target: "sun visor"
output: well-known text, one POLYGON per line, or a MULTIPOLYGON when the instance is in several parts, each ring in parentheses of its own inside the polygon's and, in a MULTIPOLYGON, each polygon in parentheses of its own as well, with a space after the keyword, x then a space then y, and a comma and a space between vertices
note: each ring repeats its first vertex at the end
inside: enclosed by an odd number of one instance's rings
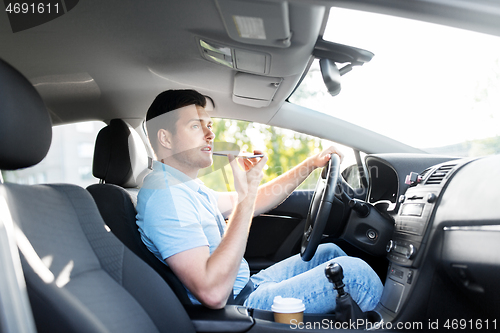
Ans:
POLYGON ((233 94, 232 98, 234 103, 259 108, 268 106, 271 102, 283 79, 282 78, 262 76, 243 73, 236 73, 234 80, 233 94))
POLYGON ((289 47, 292 34, 290 30, 288 6, 288 2, 266 2, 246 1, 224 0, 217 0, 216 3, 228 34, 232 39, 242 43, 268 46, 284 48, 289 47))

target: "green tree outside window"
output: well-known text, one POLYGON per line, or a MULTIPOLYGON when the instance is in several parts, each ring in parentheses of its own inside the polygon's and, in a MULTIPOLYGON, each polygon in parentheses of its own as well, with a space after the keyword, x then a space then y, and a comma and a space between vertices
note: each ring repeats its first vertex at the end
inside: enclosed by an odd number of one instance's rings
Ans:
MULTIPOLYGON (((262 183, 272 180, 295 166, 306 158, 323 150, 324 146, 323 142, 318 138, 273 126, 244 121, 215 118, 213 126, 216 137, 215 142, 226 142, 238 145, 241 151, 251 152, 255 149, 263 150, 268 157, 268 161, 264 171, 264 177, 262 183)), ((212 166, 201 171, 199 177, 208 187, 218 191, 230 191, 234 190, 232 182, 232 172, 226 157, 214 156, 214 162, 212 166)), ((316 170, 300 185, 299 189, 314 189, 320 170, 316 170)))

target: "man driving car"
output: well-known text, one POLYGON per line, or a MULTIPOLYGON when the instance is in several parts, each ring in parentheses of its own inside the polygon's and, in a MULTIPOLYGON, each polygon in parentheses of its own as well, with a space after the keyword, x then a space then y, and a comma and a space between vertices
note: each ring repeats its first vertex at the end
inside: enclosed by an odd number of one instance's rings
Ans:
POLYGON ((334 311, 336 293, 324 274, 324 268, 331 261, 337 262, 343 267, 346 289, 363 311, 372 310, 379 301, 383 286, 377 274, 362 260, 348 256, 336 244, 321 244, 310 262, 304 262, 297 254, 251 276, 248 265, 243 257, 252 217, 268 211, 279 204, 317 168, 325 167, 332 153, 342 156, 334 147, 330 147, 318 154, 308 158, 294 168, 266 184, 259 186, 267 160, 267 156, 242 159, 229 153, 228 158, 234 177, 235 192, 216 192, 206 187, 197 177, 200 170, 212 165, 213 144, 215 136, 212 130, 212 121, 206 110, 206 97, 193 90, 168 90, 158 95, 148 110, 146 118, 149 139, 157 158, 138 195, 137 222, 142 240, 152 253, 171 268, 186 288, 192 301, 214 309, 224 307, 231 293, 246 306, 270 311, 274 296, 301 298, 308 313, 326 313, 334 311))

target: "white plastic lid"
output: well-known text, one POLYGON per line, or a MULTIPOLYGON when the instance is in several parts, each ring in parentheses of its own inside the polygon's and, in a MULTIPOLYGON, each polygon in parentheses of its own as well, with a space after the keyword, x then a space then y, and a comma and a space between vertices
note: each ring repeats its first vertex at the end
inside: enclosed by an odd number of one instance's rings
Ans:
POLYGON ((302 312, 305 310, 305 306, 302 301, 301 299, 291 298, 283 298, 280 296, 276 296, 273 301, 273 305, 272 305, 271 309, 273 312, 282 313, 293 313, 302 312))

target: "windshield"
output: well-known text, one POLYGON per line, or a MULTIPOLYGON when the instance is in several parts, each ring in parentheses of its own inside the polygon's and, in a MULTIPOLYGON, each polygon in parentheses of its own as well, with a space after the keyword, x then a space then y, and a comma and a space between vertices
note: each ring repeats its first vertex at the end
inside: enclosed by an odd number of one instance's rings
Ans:
POLYGON ((298 89, 290 98, 291 102, 325 113, 361 126, 427 152, 460 156, 476 156, 500 153, 500 37, 417 21, 376 14, 336 8, 332 8, 324 36, 325 40, 365 49, 376 54, 371 61, 342 76, 342 90, 338 96, 331 97, 324 86, 317 59, 313 64, 298 89))

